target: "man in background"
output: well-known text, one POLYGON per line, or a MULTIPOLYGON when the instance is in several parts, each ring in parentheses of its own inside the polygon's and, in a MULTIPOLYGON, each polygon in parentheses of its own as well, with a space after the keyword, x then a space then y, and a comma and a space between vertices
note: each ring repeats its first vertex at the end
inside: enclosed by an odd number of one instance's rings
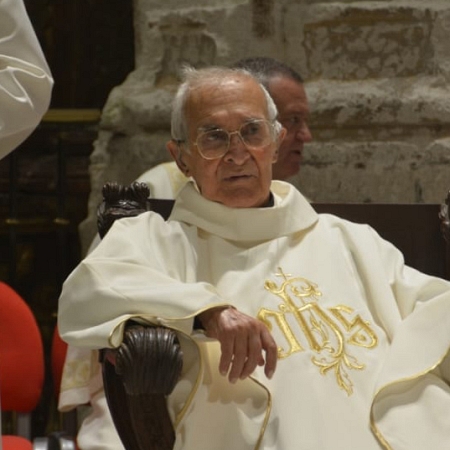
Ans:
POLYGON ((312 141, 312 135, 307 122, 309 115, 309 105, 304 86, 304 81, 301 75, 293 69, 285 64, 271 58, 263 57, 257 57, 240 60, 235 66, 249 71, 265 86, 278 108, 278 120, 288 132, 280 146, 278 160, 273 166, 273 180, 286 180, 298 173, 301 166, 304 145, 312 141))

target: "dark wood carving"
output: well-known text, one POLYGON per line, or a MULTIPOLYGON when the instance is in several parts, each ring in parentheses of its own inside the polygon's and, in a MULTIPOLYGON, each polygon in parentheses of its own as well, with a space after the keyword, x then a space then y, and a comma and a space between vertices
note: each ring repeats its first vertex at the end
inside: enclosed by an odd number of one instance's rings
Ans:
MULTIPOLYGON (((126 450, 173 450, 175 435, 166 402, 166 396, 170 394, 178 381, 182 367, 182 354, 176 334, 173 330, 158 326, 143 325, 131 322, 126 326, 121 346, 117 349, 105 349, 101 351, 101 358, 105 393, 114 423, 126 450)), ((145 183, 134 183, 129 186, 122 186, 115 183, 107 183, 103 189, 104 200, 98 210, 98 227, 101 238, 105 235, 115 221, 121 218, 135 216, 147 210, 157 208, 158 204, 152 205, 148 202, 149 190, 145 183)), ((167 216, 167 208, 162 212, 167 216)))
POLYGON ((100 205, 97 212, 97 226, 100 237, 103 238, 114 222, 116 220, 125 217, 131 217, 136 216, 149 209, 147 201, 150 193, 147 184, 135 182, 128 186, 123 186, 113 182, 105 183, 102 191, 103 195, 103 201, 100 205))

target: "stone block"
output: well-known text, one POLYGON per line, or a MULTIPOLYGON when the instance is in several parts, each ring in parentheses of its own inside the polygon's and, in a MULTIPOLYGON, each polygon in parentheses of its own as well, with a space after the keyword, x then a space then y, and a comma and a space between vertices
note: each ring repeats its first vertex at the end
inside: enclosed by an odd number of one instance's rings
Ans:
POLYGON ((433 24, 438 14, 425 4, 391 1, 393 2, 317 3, 309 13, 310 20, 304 25, 304 43, 308 72, 311 79, 323 78, 327 79, 356 80, 375 78, 407 77, 433 73, 435 64, 433 44, 437 43, 432 38, 433 24))

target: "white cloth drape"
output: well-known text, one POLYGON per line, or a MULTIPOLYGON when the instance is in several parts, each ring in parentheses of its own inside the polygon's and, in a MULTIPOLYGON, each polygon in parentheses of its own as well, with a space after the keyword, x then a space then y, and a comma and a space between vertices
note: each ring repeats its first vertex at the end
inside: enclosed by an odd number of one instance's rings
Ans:
POLYGON ((38 124, 47 110, 50 102, 53 80, 48 66, 30 21, 28 17, 22 0, 0 0, 0 159, 13 150, 28 137, 38 124))

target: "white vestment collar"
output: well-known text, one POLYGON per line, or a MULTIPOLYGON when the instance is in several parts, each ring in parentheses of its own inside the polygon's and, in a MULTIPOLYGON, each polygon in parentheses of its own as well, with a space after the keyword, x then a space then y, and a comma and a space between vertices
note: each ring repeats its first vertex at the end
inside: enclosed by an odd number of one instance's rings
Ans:
POLYGON ((192 182, 187 184, 177 197, 170 219, 190 224, 222 238, 237 241, 260 241, 282 237, 305 229, 313 225, 318 219, 318 215, 298 190, 288 183, 274 180, 271 185, 271 191, 274 196, 274 206, 258 208, 231 208, 219 203, 213 202, 202 197, 192 182))

